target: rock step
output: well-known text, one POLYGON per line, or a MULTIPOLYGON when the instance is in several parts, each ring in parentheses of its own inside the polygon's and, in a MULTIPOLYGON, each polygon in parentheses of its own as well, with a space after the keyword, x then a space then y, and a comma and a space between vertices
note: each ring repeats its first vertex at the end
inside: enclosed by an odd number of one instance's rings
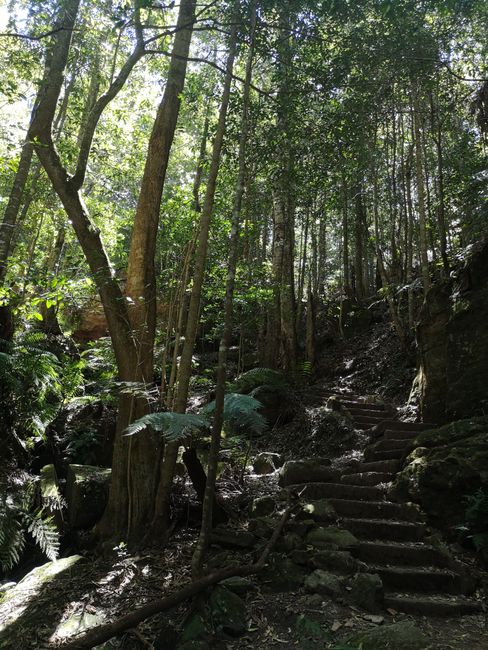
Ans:
POLYGON ((417 432, 417 434, 423 431, 431 429, 436 427, 436 425, 416 422, 406 422, 398 420, 391 419, 389 420, 384 420, 382 424, 383 431, 389 430, 402 431, 407 431, 412 433, 417 432))
POLYGON ((384 460, 386 461, 365 462, 357 464, 343 470, 343 475, 360 473, 367 472, 396 473, 400 468, 400 463, 396 460, 384 460))
POLYGON ((304 498, 315 499, 327 498, 346 499, 350 499, 362 501, 380 501, 384 496, 384 490, 375 486, 364 486, 350 485, 339 483, 310 483, 306 484, 299 484, 288 486, 288 489, 301 494, 304 498))
POLYGON ((420 614, 428 616, 442 616, 451 617, 472 614, 479 612, 482 608, 479 602, 465 598, 462 596, 455 596, 449 597, 437 595, 420 594, 412 592, 408 593, 385 593, 384 603, 384 607, 411 614, 420 614))
POLYGON ((372 486, 393 481, 394 473, 368 472, 362 472, 360 473, 349 474, 341 476, 341 482, 346 484, 357 485, 365 485, 372 486))
POLYGON ((412 590, 424 592, 442 592, 452 594, 458 594, 465 593, 467 588, 463 579, 460 575, 446 569, 437 569, 426 567, 409 567, 368 565, 368 572, 378 574, 386 586, 401 590, 411 591, 412 590))
POLYGON ((385 520, 392 519, 398 521, 416 522, 419 516, 419 510, 412 504, 390 502, 388 501, 367 501, 330 498, 329 501, 339 515, 352 519, 356 518, 370 520, 385 520))
POLYGON ((383 435, 385 439, 406 440, 405 441, 409 442, 419 435, 419 431, 398 430, 390 429, 386 429, 383 435))
POLYGON ((420 541, 423 537, 425 533, 425 528, 423 525, 407 521, 403 521, 363 518, 349 518, 342 518, 341 526, 354 534, 358 538, 374 540, 411 541, 420 541))
POLYGON ((383 450, 371 452, 372 453, 366 457, 371 458, 371 462, 390 460, 394 460, 398 461, 402 458, 404 451, 403 449, 394 449, 392 450, 383 450))
POLYGON ((444 567, 448 566, 450 562, 450 558, 442 553, 434 547, 421 543, 403 543, 372 541, 361 541, 358 546, 354 550, 354 556, 365 562, 376 564, 395 564, 411 566, 437 566, 444 567))
POLYGON ((372 427, 380 423, 386 422, 390 422, 389 414, 367 415, 359 414, 353 416, 354 421, 358 423, 365 424, 370 424, 372 427))
POLYGON ((372 404, 353 400, 349 399, 338 398, 338 400, 342 405, 349 410, 357 410, 358 412, 362 412, 366 410, 377 413, 383 413, 391 415, 391 410, 382 404, 372 404))
POLYGON ((409 441, 404 439, 384 439, 379 441, 374 444, 374 448, 376 451, 399 450, 397 449, 403 450, 409 445, 409 441))
POLYGON ((390 411, 369 408, 369 406, 352 406, 348 404, 344 406, 350 414, 354 417, 356 416, 361 417, 363 416, 368 417, 382 417, 386 419, 392 415, 390 411))

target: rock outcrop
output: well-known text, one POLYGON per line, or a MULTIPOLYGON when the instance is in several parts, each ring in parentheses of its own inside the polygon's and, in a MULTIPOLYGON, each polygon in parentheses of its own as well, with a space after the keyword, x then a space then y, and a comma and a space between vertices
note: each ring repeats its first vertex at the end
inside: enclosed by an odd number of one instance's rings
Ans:
POLYGON ((419 356, 419 370, 416 380, 416 385, 420 394, 422 420, 439 424, 484 413, 488 405, 488 326, 488 241, 470 249, 461 267, 446 281, 432 287, 427 296, 421 311, 417 332, 419 356))

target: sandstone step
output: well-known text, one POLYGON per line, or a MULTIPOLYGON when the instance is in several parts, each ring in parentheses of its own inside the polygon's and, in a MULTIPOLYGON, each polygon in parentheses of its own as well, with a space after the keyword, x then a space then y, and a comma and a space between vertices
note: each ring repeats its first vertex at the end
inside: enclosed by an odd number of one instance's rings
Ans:
POLYGON ((405 441, 409 442, 419 435, 418 431, 399 430, 391 429, 386 429, 383 435, 385 439, 405 440, 405 441))
POLYGON ((391 412, 389 411, 369 408, 369 406, 352 406, 347 403, 346 407, 349 413, 354 417, 356 416, 361 417, 384 417, 385 420, 389 415, 391 419, 391 412))
POLYGON ((417 541, 421 540, 425 533, 425 527, 420 524, 407 521, 361 518, 342 518, 341 525, 360 539, 381 540, 406 541, 417 541))
POLYGON ((356 518, 360 519, 375 520, 388 520, 413 522, 417 521, 419 514, 418 508, 412 504, 390 502, 388 501, 364 501, 359 500, 330 498, 329 501, 339 515, 352 519, 356 518))
POLYGON ((353 418, 355 422, 365 424, 369 424, 373 426, 386 421, 390 421, 388 418, 388 414, 383 415, 379 413, 378 415, 364 415, 362 414, 354 415, 353 418))
POLYGON ((369 457, 371 462, 390 460, 394 460, 399 461, 403 457, 404 451, 403 449, 396 449, 392 450, 384 450, 371 452, 371 454, 369 457))
POLYGON ((409 591, 413 590, 423 592, 440 592, 452 594, 457 594, 464 593, 464 586, 463 581, 460 575, 446 569, 437 569, 426 567, 409 567, 369 565, 368 571, 379 575, 385 585, 392 588, 409 591))
POLYGON ((384 607, 411 614, 420 614, 428 616, 442 616, 451 617, 477 613, 482 609, 481 604, 477 601, 468 599, 462 596, 452 596, 421 594, 413 592, 407 593, 385 593, 384 603, 384 607))
POLYGON ((372 486, 392 481, 395 475, 392 473, 370 472, 362 472, 351 474, 343 475, 341 479, 342 483, 354 485, 367 485, 372 486))
POLYGON ((339 483, 310 483, 308 484, 300 484, 288 486, 287 489, 302 495, 304 498, 315 499, 327 498, 348 499, 363 501, 380 501, 384 496, 384 490, 375 486, 364 486, 350 485, 339 483))
POLYGON ((403 450, 409 445, 409 441, 404 439, 384 439, 375 443, 375 450, 379 451, 396 450, 398 449, 403 450))
POLYGON ((381 565, 382 564, 388 564, 414 566, 434 566, 447 567, 451 559, 434 547, 421 543, 407 543, 372 541, 361 541, 353 554, 359 559, 365 562, 381 565))
POLYGON ((431 429, 436 427, 436 425, 432 424, 413 422, 406 422, 399 420, 389 419, 391 420, 384 420, 382 425, 384 430, 408 431, 413 433, 415 432, 419 433, 423 431, 431 429))
POLYGON ((381 413, 389 413, 391 418, 391 412, 385 405, 381 404, 372 404, 353 400, 349 399, 338 398, 338 402, 339 401, 344 404, 344 406, 350 410, 358 410, 358 412, 369 411, 381 413))
POLYGON ((396 460, 383 460, 385 461, 364 462, 343 470, 343 474, 354 474, 364 472, 370 472, 393 473, 397 472, 400 468, 400 463, 396 460))

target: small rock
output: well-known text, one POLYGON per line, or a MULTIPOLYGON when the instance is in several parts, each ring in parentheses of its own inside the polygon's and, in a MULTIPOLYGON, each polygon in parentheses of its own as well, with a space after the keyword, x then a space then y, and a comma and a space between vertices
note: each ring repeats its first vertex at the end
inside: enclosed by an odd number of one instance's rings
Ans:
POLYGON ((220 585, 239 595, 244 594, 251 590, 254 586, 253 582, 245 577, 234 576, 221 581, 220 585))
POLYGON ((395 624, 374 628, 356 635, 347 641, 347 645, 364 650, 423 650, 432 647, 427 637, 411 622, 401 622, 395 624))
POLYGON ((322 606, 323 600, 322 596, 320 594, 314 593, 304 598, 304 601, 303 601, 305 605, 311 608, 318 608, 322 606))
POLYGON ((338 577, 321 569, 317 569, 305 579, 305 587, 307 591, 327 596, 336 597, 340 595, 342 591, 342 586, 338 577))
POLYGON ((321 527, 310 531, 307 535, 306 539, 306 543, 317 548, 323 548, 327 549, 332 544, 341 549, 348 549, 357 545, 358 541, 351 532, 335 527, 321 527))
POLYGON ((295 519, 288 522, 285 529, 295 533, 301 537, 304 538, 311 528, 315 527, 315 523, 313 519, 299 520, 295 519))
POLYGON ((251 508, 251 517, 261 517, 265 516, 270 515, 274 512, 276 505, 275 500, 270 496, 263 496, 253 500, 251 508))
POLYGON ((374 612, 379 609, 383 600, 383 584, 380 577, 376 574, 362 573, 358 573, 355 577, 352 585, 352 589, 350 595, 354 603, 370 612, 374 612))
POLYGON ((283 460, 280 454, 269 452, 262 452, 255 457, 253 464, 253 470, 255 474, 261 475, 265 475, 270 474, 274 472, 283 465, 283 460))
POLYGON ((311 561, 311 555, 309 551, 298 549, 294 549, 289 555, 290 560, 294 563, 301 566, 308 566, 311 561))
POLYGON ((293 562, 288 557, 284 557, 277 553, 273 553, 269 556, 267 565, 264 570, 260 573, 260 577, 266 584, 269 589, 276 592, 291 591, 295 591, 303 585, 305 574, 304 570, 293 562))
POLYGON ((271 537, 275 528, 277 524, 277 520, 271 517, 258 517, 249 521, 249 532, 255 536, 259 538, 267 539, 271 537))

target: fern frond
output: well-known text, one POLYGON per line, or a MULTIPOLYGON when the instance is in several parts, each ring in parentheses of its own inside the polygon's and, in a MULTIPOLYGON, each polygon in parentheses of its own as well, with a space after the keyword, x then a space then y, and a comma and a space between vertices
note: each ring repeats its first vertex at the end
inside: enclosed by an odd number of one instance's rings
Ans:
MULTIPOLYGON (((249 395, 244 395, 236 393, 230 393, 225 396, 224 401, 223 418, 224 422, 241 428, 250 430, 256 433, 261 433, 268 427, 265 419, 258 411, 262 406, 261 402, 249 395)), ((204 410, 204 414, 210 414, 214 412, 215 408, 215 400, 206 406, 204 410)))
POLYGON ((129 436, 140 432, 149 427, 156 431, 160 431, 167 442, 177 442, 185 440, 194 433, 197 433, 204 429, 208 428, 209 422, 203 417, 192 414, 183 414, 171 412, 160 412, 146 415, 138 419, 127 428, 125 435, 129 436))
POLYGON ((265 385, 286 385, 286 380, 283 374, 273 369, 260 367, 249 370, 238 377, 231 386, 233 393, 249 393, 258 386, 265 385))
POLYGON ((48 559, 53 560, 57 559, 59 552, 59 534, 51 516, 44 518, 42 508, 33 514, 23 513, 23 519, 27 525, 27 529, 48 559))
POLYGON ((14 511, 10 510, 5 506, 0 513, 0 565, 3 570, 7 570, 12 568, 19 562, 21 554, 25 545, 25 534, 14 511))

